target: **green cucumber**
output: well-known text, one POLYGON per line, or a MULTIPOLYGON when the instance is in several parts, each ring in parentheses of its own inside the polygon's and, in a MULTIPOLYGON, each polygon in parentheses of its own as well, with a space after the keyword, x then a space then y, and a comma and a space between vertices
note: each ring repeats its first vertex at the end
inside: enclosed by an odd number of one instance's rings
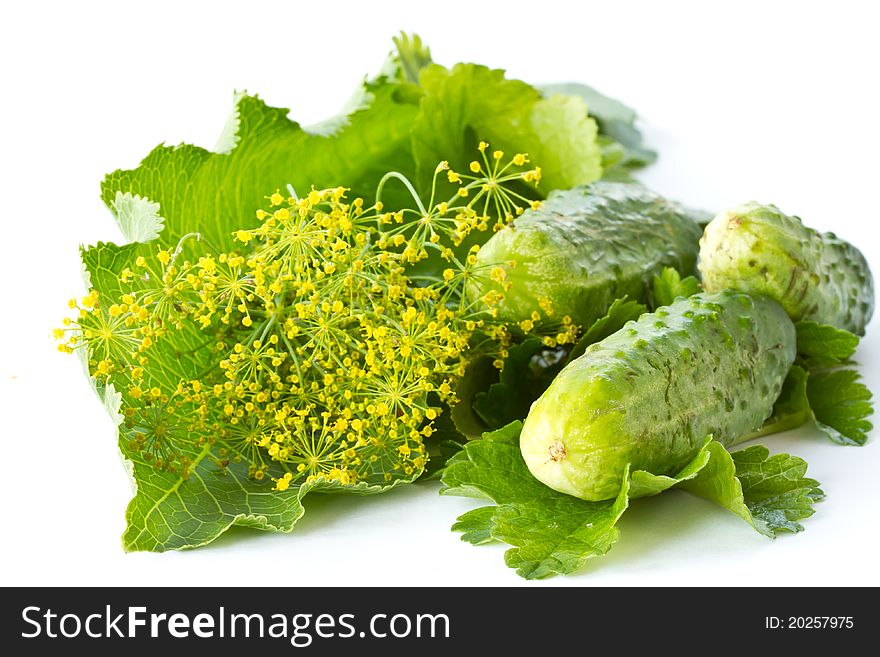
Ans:
POLYGON ((558 491, 594 501, 614 498, 618 494, 626 468, 670 476, 695 456, 710 434, 726 447, 759 428, 770 414, 796 354, 795 326, 780 305, 768 298, 727 291, 713 294, 700 293, 644 315, 607 338, 588 347, 584 354, 567 365, 531 408, 520 437, 521 452, 530 471, 540 481, 558 491))
POLYGON ((831 325, 862 336, 873 312, 874 304, 873 280, 866 259, 856 247, 830 233, 821 234, 803 224, 798 217, 785 215, 777 207, 753 202, 722 212, 709 223, 701 240, 699 269, 705 291, 734 289, 755 294, 764 294, 778 301, 794 321, 808 320, 831 325))
POLYGON ((689 210, 633 183, 599 182, 569 190, 553 192, 538 209, 527 211, 489 239, 477 255, 477 265, 484 270, 497 266, 507 267, 507 285, 502 285, 485 276, 475 278, 468 287, 468 298, 480 298, 490 290, 503 293, 503 299, 497 306, 499 320, 521 322, 541 308, 541 300, 549 301, 555 316, 569 315, 578 325, 588 326, 605 313, 612 302, 625 295, 634 300, 646 302, 654 275, 660 273, 664 267, 673 267, 683 274, 694 274, 701 232, 699 222, 707 218, 705 213, 689 210))

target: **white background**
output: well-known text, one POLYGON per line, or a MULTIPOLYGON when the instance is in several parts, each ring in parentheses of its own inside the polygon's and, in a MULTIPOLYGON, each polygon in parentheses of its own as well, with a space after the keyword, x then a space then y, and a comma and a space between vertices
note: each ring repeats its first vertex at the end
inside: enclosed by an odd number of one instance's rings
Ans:
MULTIPOLYGON (((112 423, 89 388, 75 358, 58 355, 49 334, 65 313, 67 297, 81 293, 77 244, 120 238, 112 218, 99 199, 98 181, 111 169, 133 167, 160 141, 214 146, 237 88, 255 92, 307 124, 335 113, 362 77, 379 67, 398 29, 416 30, 425 38, 438 62, 473 61, 507 69, 511 75, 533 82, 584 81, 636 107, 662 159, 642 176, 646 184, 676 199, 713 210, 752 199, 776 203, 819 229, 832 229, 863 248, 875 272, 880 270, 879 218, 880 124, 878 20, 869 2, 791 3, 528 2, 352 3, 192 3, 179 1, 142 3, 5 3, 1 11, 0 176, 3 275, 0 279, 0 429, 2 440, 0 584, 96 584, 417 585, 440 584, 520 585, 524 582, 502 564, 502 546, 471 547, 448 530, 455 517, 478 502, 437 496, 437 484, 414 485, 375 498, 306 498, 307 514, 289 536, 234 529, 208 547, 176 554, 123 554, 120 542, 130 485, 118 459, 112 423)), ((734 516, 686 494, 674 492, 636 502, 620 523, 621 538, 608 557, 593 560, 580 575, 546 581, 553 585, 880 584, 877 549, 880 532, 880 438, 860 449, 835 446, 808 429, 768 439, 768 447, 804 456, 829 496, 800 534, 767 541, 734 516)), ((878 321, 873 323, 858 353, 868 385, 880 392, 878 321)))

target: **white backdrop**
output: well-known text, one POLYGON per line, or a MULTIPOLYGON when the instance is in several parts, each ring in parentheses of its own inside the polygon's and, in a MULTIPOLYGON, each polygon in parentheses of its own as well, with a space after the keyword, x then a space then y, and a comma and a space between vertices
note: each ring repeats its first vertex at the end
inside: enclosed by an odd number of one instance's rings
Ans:
MULTIPOLYGON (((660 161, 641 176, 648 185, 678 200, 715 210, 750 199, 773 202, 819 229, 832 229, 863 248, 875 272, 880 271, 879 197, 880 120, 878 19, 868 2, 733 2, 504 2, 240 3, 154 2, 145 3, 5 3, 1 11, 0 189, 3 193, 0 364, 3 456, 0 585, 20 584, 517 585, 524 583, 502 564, 502 546, 471 547, 448 530, 455 517, 478 502, 437 496, 437 484, 415 485, 369 499, 307 497, 305 517, 289 536, 235 529, 205 549, 169 554, 123 553, 120 542, 130 485, 117 455, 113 425, 89 388, 76 359, 55 353, 49 330, 64 316, 66 298, 81 291, 77 245, 120 237, 98 194, 98 183, 108 170, 133 167, 156 143, 186 141, 212 148, 228 114, 235 88, 257 92, 271 104, 293 108, 292 116, 306 124, 336 113, 363 75, 379 67, 398 29, 415 30, 431 45, 436 62, 473 61, 507 69, 511 75, 533 82, 584 81, 638 109, 651 145, 660 150, 660 161)), ((547 580, 552 585, 880 584, 876 547, 880 538, 880 437, 861 449, 835 446, 808 429, 768 439, 769 448, 803 456, 829 496, 801 534, 768 541, 731 514, 676 491, 636 503, 621 521, 621 539, 607 558, 593 560, 579 576, 547 580)), ((857 355, 869 386, 880 392, 878 321, 873 323, 857 355)))

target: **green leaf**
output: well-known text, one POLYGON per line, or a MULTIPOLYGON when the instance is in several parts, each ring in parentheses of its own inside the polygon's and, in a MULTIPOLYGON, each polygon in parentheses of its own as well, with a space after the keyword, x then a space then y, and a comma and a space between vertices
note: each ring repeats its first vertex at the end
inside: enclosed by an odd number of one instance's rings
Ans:
POLYGON ((807 463, 798 457, 785 454, 769 455, 769 451, 760 444, 735 452, 731 455, 736 468, 736 475, 742 486, 743 499, 752 516, 756 529, 767 535, 775 535, 781 532, 798 532, 804 529, 797 521, 813 516, 813 504, 824 499, 824 494, 815 480, 804 477, 807 469, 807 463))
POLYGON ((413 83, 418 85, 421 71, 432 63, 432 59, 429 47, 423 43, 419 35, 401 32, 399 36, 393 38, 395 49, 389 57, 393 77, 413 83))
POLYGON ((521 343, 510 348, 498 381, 489 386, 487 390, 477 393, 472 404, 474 410, 490 430, 502 427, 516 420, 523 420, 527 415, 532 402, 539 397, 562 368, 564 352, 548 349, 540 338, 530 336, 521 343))
POLYGON ((809 321, 801 321, 796 324, 798 357, 787 378, 773 414, 757 434, 761 435, 786 430, 810 421, 834 442, 846 445, 863 445, 873 425, 868 419, 873 413, 872 394, 861 380, 857 370, 839 367, 850 363, 859 342, 859 337, 845 330, 809 321))
POLYGON ((421 70, 420 80, 424 93, 420 106, 421 110, 412 127, 413 145, 421 190, 429 190, 437 162, 446 159, 454 170, 467 172, 468 162, 478 158, 477 146, 480 140, 488 141, 493 149, 500 149, 512 155, 517 152, 528 153, 532 162, 542 167, 543 177, 540 188, 544 194, 553 189, 565 189, 598 179, 601 175, 601 156, 595 123, 587 114, 587 107, 580 98, 559 95, 546 99, 533 87, 523 82, 505 78, 504 72, 473 64, 458 64, 450 70, 435 64, 421 70))
POLYGON ((848 445, 863 445, 867 440, 867 433, 871 430, 873 425, 867 418, 873 414, 872 394, 865 384, 861 382, 859 372, 853 369, 837 369, 811 372, 807 385, 807 397, 818 427, 835 442, 848 445))
POLYGON ((514 422, 496 431, 484 434, 483 438, 471 441, 465 445, 464 449, 450 459, 443 474, 441 494, 490 499, 497 503, 525 501, 554 492, 535 479, 528 470, 519 452, 519 436, 522 426, 522 422, 514 422))
POLYGON ((716 443, 710 446, 712 457, 701 472, 682 486, 684 490, 714 502, 727 509, 754 526, 751 513, 745 503, 741 483, 736 477, 736 467, 729 453, 720 444, 716 443))
POLYGON ((759 532, 771 538, 782 532, 798 532, 804 529, 797 521, 810 517, 814 512, 813 505, 825 497, 815 480, 804 477, 808 465, 801 458, 785 454, 770 455, 765 446, 757 445, 731 454, 719 447, 714 449, 713 458, 705 469, 695 478, 681 486, 686 490, 717 503, 747 521, 759 532))
POLYGON ((505 553, 505 562, 523 577, 534 579, 576 571, 589 558, 605 553, 619 536, 615 524, 628 503, 629 478, 625 477, 621 494, 613 501, 592 503, 559 493, 543 485, 531 475, 520 454, 518 440, 522 424, 515 422, 499 430, 485 435, 482 439, 469 442, 461 452, 449 461, 443 475, 441 494, 492 499, 498 506, 481 507, 463 514, 452 529, 463 533, 462 539, 476 545, 499 539, 515 547, 505 553))
POLYGON ((617 498, 609 502, 587 502, 563 495, 516 504, 505 504, 498 507, 493 515, 491 532, 492 536, 513 546, 504 555, 505 563, 525 579, 540 579, 557 574, 567 574, 577 571, 592 557, 605 555, 619 537, 618 520, 628 506, 629 478, 625 475, 617 498))
POLYGON ((863 445, 873 425, 868 419, 873 413, 872 393, 860 380, 860 374, 855 369, 822 369, 809 372, 799 365, 793 365, 788 375, 772 414, 758 431, 741 439, 745 440, 791 429, 806 423, 811 423, 833 441, 845 445, 863 445))
POLYGON ((807 467, 807 463, 798 457, 785 454, 770 455, 764 446, 758 445, 730 454, 718 442, 712 445, 712 457, 705 468, 694 478, 682 484, 683 489, 712 501, 731 511, 753 526, 757 531, 771 538, 782 532, 798 532, 804 529, 798 522, 814 514, 813 504, 824 497, 815 480, 804 477, 807 467))
POLYGON ((639 469, 633 472, 631 477, 630 498, 653 496, 684 482, 694 479, 708 464, 717 450, 722 447, 709 436, 700 451, 674 476, 662 475, 657 475, 639 469))
POLYGON ((575 572, 590 558, 605 554, 620 536, 616 524, 632 499, 657 494, 676 486, 713 501, 743 518, 760 532, 771 537, 782 531, 800 531, 799 521, 812 515, 814 503, 823 497, 815 480, 805 478, 806 464, 799 458, 783 454, 771 456, 761 445, 732 454, 709 436, 700 451, 673 476, 657 475, 644 471, 626 471, 621 490, 615 499, 599 502, 590 502, 554 491, 532 477, 519 451, 520 421, 466 444, 460 452, 450 459, 443 473, 441 494, 489 499, 496 505, 479 507, 460 516, 451 529, 462 533, 462 540, 477 545, 499 540, 513 546, 505 554, 505 562, 524 578, 533 579, 575 572))
POLYGON ((160 551, 198 547, 211 542, 230 527, 236 525, 262 530, 290 532, 305 512, 301 499, 311 491, 367 495, 383 492, 405 481, 401 479, 386 486, 365 484, 346 485, 322 479, 282 493, 273 491, 266 483, 255 482, 247 477, 247 466, 233 463, 221 470, 210 457, 210 447, 206 446, 198 456, 193 473, 187 478, 161 471, 127 454, 133 462, 137 491, 126 511, 127 526, 123 538, 123 546, 128 551, 160 551))
POLYGON ((588 85, 574 83, 542 85, 539 89, 546 95, 562 94, 580 97, 585 101, 591 115, 598 124, 600 133, 620 145, 623 152, 617 167, 623 169, 640 167, 654 162, 657 156, 656 152, 645 147, 642 133, 636 126, 637 116, 635 111, 621 102, 604 95, 588 85))
MULTIPOLYGON (((372 198, 378 180, 390 169, 414 176, 415 166, 410 149, 410 127, 419 109, 404 85, 380 80, 365 84, 352 99, 350 112, 307 131, 287 117, 287 110, 268 107, 255 96, 236 95, 236 107, 215 153, 194 146, 158 147, 135 170, 111 172, 102 183, 102 197, 114 213, 126 239, 143 243, 123 245, 101 244, 83 250, 83 261, 92 286, 105 298, 119 299, 118 276, 124 267, 132 267, 137 255, 148 255, 160 247, 173 248, 184 235, 196 232, 215 249, 233 249, 232 231, 257 224, 254 212, 271 192, 290 183, 298 190, 347 184, 354 194, 372 198)), ((129 507, 125 541, 127 549, 171 549, 205 544, 235 523, 288 532, 302 513, 301 497, 316 486, 305 486, 285 494, 271 493, 271 481, 251 481, 235 462, 219 465, 227 460, 207 447, 190 450, 194 469, 189 477, 158 471, 129 450, 130 437, 125 427, 120 427, 120 448, 132 465, 138 492, 129 507)), ((146 383, 171 393, 179 381, 198 377, 212 362, 210 347, 214 340, 195 329, 171 331, 154 347, 146 383)), ((356 493, 380 492, 389 486, 364 484, 337 488, 356 493)), ((402 190, 390 190, 385 201, 393 203, 402 190)), ((188 242, 182 258, 193 250, 188 242)))
POLYGON ((630 498, 658 493, 696 475, 704 467, 709 456, 709 441, 695 458, 674 477, 653 475, 642 470, 626 475, 617 499, 600 502, 589 502, 554 491, 533 477, 526 466, 519 449, 520 421, 470 442, 448 462, 443 474, 441 494, 485 498, 497 505, 482 507, 463 514, 452 529, 463 533, 462 540, 476 544, 499 540, 514 546, 504 554, 506 563, 524 577, 534 579, 577 571, 589 558, 605 554, 618 537, 617 521, 628 505, 630 498))
POLYGON ((830 325, 820 324, 810 321, 801 321, 796 324, 798 360, 807 368, 822 367, 827 367, 846 364, 855 352, 860 340, 858 336, 849 332, 830 325))
POLYGON ((191 548, 209 543, 233 525, 242 525, 265 530, 290 531, 304 512, 300 499, 311 489, 307 486, 282 495, 275 493, 264 483, 260 485, 247 478, 247 467, 237 464, 222 470, 210 458, 210 447, 206 446, 195 457, 193 474, 185 479, 177 474, 159 470, 123 449, 125 456, 133 462, 137 490, 126 511, 127 526, 123 538, 123 546, 128 551, 148 550, 152 551, 191 548))
POLYGON ((491 542, 495 540, 492 536, 493 518, 497 507, 487 506, 477 508, 467 512, 459 517, 456 523, 452 525, 452 530, 462 534, 461 539, 474 545, 479 545, 491 542))
POLYGON ((164 218, 159 215, 159 204, 126 192, 117 191, 115 196, 110 203, 111 210, 123 235, 128 242, 148 242, 157 238, 164 227, 164 218))
MULTIPOLYGON (((619 173, 622 175, 631 177, 629 170, 622 166, 618 166, 624 159, 626 153, 622 145, 618 142, 605 135, 599 134, 597 141, 601 150, 601 163, 603 171, 603 179, 609 180, 609 172, 619 173)), ((629 179, 624 179, 619 182, 629 182, 629 179)))
MULTIPOLYGON (((119 300, 119 275, 124 267, 133 268, 135 259, 163 247, 175 247, 182 236, 196 231, 215 248, 232 248, 232 230, 255 223, 254 213, 268 193, 289 183, 306 190, 312 186, 336 186, 343 180, 369 197, 379 177, 390 168, 413 170, 409 152, 409 125, 418 108, 397 102, 394 85, 372 85, 367 88, 369 109, 358 109, 330 136, 312 135, 287 118, 287 111, 270 108, 253 96, 240 96, 231 125, 236 126, 233 138, 225 137, 229 152, 215 153, 191 146, 156 148, 136 170, 110 173, 102 185, 102 196, 114 212, 126 237, 136 242, 127 245, 101 244, 81 250, 90 285, 106 299, 119 300)), ((160 550, 184 548, 208 543, 234 524, 288 532, 303 513, 302 497, 315 487, 364 494, 380 492, 389 486, 363 483, 346 487, 321 481, 278 495, 268 478, 261 482, 248 478, 246 468, 216 452, 209 445, 185 444, 181 448, 193 463, 190 476, 158 470, 130 449, 131 428, 119 426, 119 444, 124 457, 131 463, 137 491, 128 508, 124 546, 130 550, 160 550)), ((145 369, 145 383, 171 394, 180 381, 198 378, 214 361, 210 348, 217 339, 192 327, 185 330, 170 330, 152 349, 150 367, 145 369)), ((126 398, 127 406, 136 407, 136 401, 126 398)))
POLYGON ((87 277, 89 288, 98 290, 102 297, 117 300, 126 292, 122 287, 119 277, 123 269, 131 266, 139 255, 143 255, 150 248, 141 243, 132 243, 121 246, 111 243, 99 242, 93 246, 81 246, 80 255, 84 271, 87 277))
MULTIPOLYGON (((255 96, 241 95, 237 101, 231 125, 236 126, 234 138, 225 140, 234 144, 228 152, 216 153, 191 145, 156 147, 135 170, 118 170, 108 175, 102 183, 102 198, 123 225, 127 215, 120 212, 117 198, 138 197, 140 206, 150 208, 164 227, 155 239, 162 247, 174 247, 183 235, 196 231, 217 249, 233 249, 232 231, 256 226, 255 210, 265 204, 267 195, 290 184, 301 193, 315 187, 334 187, 342 183, 352 189, 352 193, 369 199, 374 195, 377 182, 388 170, 397 170, 407 175, 414 175, 414 165, 409 151, 410 127, 418 111, 417 105, 399 100, 400 84, 382 83, 364 87, 369 100, 346 118, 335 133, 329 135, 311 134, 287 117, 288 110, 269 107, 255 96)), ((388 193, 402 194, 402 190, 392 190, 388 193)))
POLYGON ((682 278, 678 271, 666 266, 661 273, 653 278, 652 296, 653 308, 669 305, 678 297, 688 297, 701 292, 699 281, 693 275, 682 278))
MULTIPOLYGON (((134 478, 136 492, 126 511, 127 526, 123 538, 124 549, 158 551, 196 547, 210 542, 235 524, 265 530, 289 532, 304 513, 302 498, 312 490, 366 494, 378 493, 414 477, 384 485, 362 483, 347 486, 322 480, 280 493, 271 490, 271 482, 267 479, 261 482, 248 478, 246 465, 216 452, 210 444, 182 443, 180 447, 193 463, 190 476, 159 470, 131 449, 132 430, 123 423, 118 428, 120 449, 134 478)), ((156 386, 167 393, 173 392, 179 381, 196 378, 215 361, 211 348, 216 339, 209 339, 197 329, 191 327, 185 330, 171 329, 151 350, 150 367, 144 369, 146 387, 156 386)), ((114 299, 120 296, 119 274, 123 268, 133 266, 134 259, 152 249, 153 245, 136 243, 123 246, 102 243, 82 251, 83 262, 92 284, 102 295, 114 299)), ((116 392, 112 386, 101 385, 96 387, 99 396, 124 395, 127 408, 136 408, 138 403, 122 390, 116 392)), ((281 476, 280 472, 271 469, 270 475, 281 476)))

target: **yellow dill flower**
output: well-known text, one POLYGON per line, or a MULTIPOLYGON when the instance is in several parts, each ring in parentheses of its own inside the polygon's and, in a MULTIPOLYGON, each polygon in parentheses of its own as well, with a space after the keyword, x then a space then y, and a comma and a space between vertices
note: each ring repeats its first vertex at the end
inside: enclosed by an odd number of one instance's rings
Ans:
POLYGON ((491 268, 490 276, 491 280, 497 283, 504 283, 507 279, 507 271, 502 267, 496 267, 491 268))
POLYGON ((82 298, 81 303, 84 308, 89 309, 93 308, 97 305, 99 298, 99 294, 96 290, 92 290, 89 294, 82 298))
POLYGON ((289 487, 293 478, 292 473, 288 472, 281 477, 277 479, 273 478, 275 485, 274 490, 281 492, 287 490, 289 487))
MULTIPOLYGON (((129 449, 146 463, 187 475, 188 456, 208 448, 211 462, 224 472, 242 462, 250 477, 279 492, 319 479, 344 486, 359 482, 382 483, 418 475, 428 461, 425 444, 441 411, 437 403, 455 404, 455 388, 470 359, 487 354, 501 366, 516 336, 535 331, 541 315, 510 330, 464 297, 467 282, 484 276, 505 290, 509 284, 506 266, 479 269, 476 256, 480 246, 462 247, 487 238, 478 234, 503 226, 532 201, 514 190, 519 180, 538 181, 541 169, 521 172, 512 168, 529 162, 525 153, 505 162, 501 150, 486 158, 487 142, 477 147, 484 163, 471 162, 469 175, 460 176, 444 160, 435 167, 435 180, 461 185, 449 198, 437 198, 445 185, 436 185, 430 199, 415 199, 413 208, 390 208, 346 197, 347 188, 311 189, 304 198, 285 197, 277 190, 267 198, 268 206, 255 212, 258 226, 231 232, 238 246, 234 252, 196 255, 192 261, 181 261, 181 249, 163 249, 138 258, 118 276, 124 294, 104 300, 95 292, 70 307, 79 315, 54 332, 62 351, 85 349, 91 372, 114 383, 122 393, 129 449), (166 371, 155 377, 153 360, 170 357, 191 360, 201 374, 194 380, 168 381, 166 371), (445 264, 435 277, 415 275, 413 266, 438 255, 445 264)), ((579 330, 564 318, 561 322, 542 322, 540 337, 555 344, 570 344, 579 330)), ((482 299, 491 306, 504 297, 497 289, 482 299)))

